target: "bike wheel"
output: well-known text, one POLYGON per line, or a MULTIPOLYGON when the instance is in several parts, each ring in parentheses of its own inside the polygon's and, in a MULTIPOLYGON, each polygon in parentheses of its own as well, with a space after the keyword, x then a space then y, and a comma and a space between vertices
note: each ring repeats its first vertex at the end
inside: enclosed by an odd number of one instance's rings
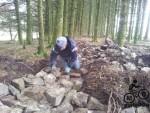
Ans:
POLYGON ((149 96, 149 91, 145 89, 141 89, 140 91, 139 89, 138 96, 140 99, 147 99, 149 96))
POLYGON ((124 102, 128 104, 133 103, 135 99, 134 95, 132 93, 128 93, 124 95, 124 102))

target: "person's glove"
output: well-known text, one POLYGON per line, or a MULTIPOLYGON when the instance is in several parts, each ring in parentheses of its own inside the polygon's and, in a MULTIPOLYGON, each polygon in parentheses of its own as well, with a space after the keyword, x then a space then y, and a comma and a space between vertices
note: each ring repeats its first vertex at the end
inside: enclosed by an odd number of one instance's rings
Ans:
POLYGON ((70 67, 66 67, 65 70, 66 73, 70 73, 71 69, 70 67))
POLYGON ((57 69, 55 65, 52 65, 52 71, 56 71, 56 69, 57 69))

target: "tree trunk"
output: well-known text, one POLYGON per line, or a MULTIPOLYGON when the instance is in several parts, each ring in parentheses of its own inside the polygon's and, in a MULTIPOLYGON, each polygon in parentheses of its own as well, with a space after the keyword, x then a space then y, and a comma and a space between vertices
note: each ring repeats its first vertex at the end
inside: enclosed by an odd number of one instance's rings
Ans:
POLYGON ((97 38, 98 26, 99 12, 100 4, 100 0, 97 0, 96 3, 96 12, 95 19, 94 30, 94 34, 93 41, 97 41, 97 38))
POLYGON ((17 27, 18 37, 20 45, 21 44, 23 43, 22 35, 21 24, 19 10, 19 4, 18 0, 14 0, 15 8, 16 13, 17 27))
POLYGON ((121 46, 121 48, 124 44, 125 38, 125 34, 126 30, 125 29, 127 22, 126 15, 127 17, 127 0, 121 0, 121 7, 120 18, 119 25, 118 36, 117 37, 119 46, 121 46))
POLYGON ((146 27, 146 32, 144 38, 145 41, 149 40, 148 39, 148 37, 150 29, 150 14, 149 12, 148 22, 147 29, 146 27))
POLYGON ((84 0, 81 0, 81 13, 80 17, 81 15, 80 20, 80 32, 79 30, 80 34, 81 36, 82 34, 83 30, 82 32, 83 28, 83 21, 84 9, 84 0))
POLYGON ((27 44, 31 44, 33 36, 32 35, 32 21, 31 8, 31 0, 26 0, 27 6, 26 4, 27 8, 27 36, 26 34, 27 38, 26 36, 27 44))
POLYGON ((106 32, 105 36, 108 37, 109 33, 110 25, 110 20, 111 8, 112 1, 109 1, 107 4, 108 11, 107 14, 107 19, 106 17, 107 23, 106 32))
POLYGON ((72 37, 73 36, 74 28, 74 15, 75 17, 74 12, 75 14, 74 10, 74 6, 75 0, 71 0, 70 3, 70 8, 68 9, 70 9, 69 13, 70 11, 69 18, 69 24, 68 31, 68 35, 72 37))
POLYGON ((143 0, 142 11, 143 9, 142 13, 142 17, 141 21, 142 19, 141 25, 139 38, 142 39, 143 27, 144 27, 143 23, 144 25, 145 13, 147 2, 147 0, 143 0))
POLYGON ((62 31, 63 25, 63 12, 64 0, 58 0, 56 1, 57 3, 56 15, 54 28, 52 42, 51 44, 54 44, 56 37, 63 35, 62 34, 63 29, 62 31))
POLYGON ((11 21, 9 24, 9 30, 11 41, 13 40, 12 29, 11 27, 12 25, 11 21))
POLYGON ((138 40, 139 33, 140 27, 140 23, 139 23, 141 15, 140 16, 141 7, 140 9, 141 4, 141 0, 138 0, 137 13, 136 22, 135 31, 134 40, 134 44, 136 44, 138 40))
POLYGON ((92 11, 92 0, 89 0, 89 16, 88 29, 88 36, 90 36, 91 24, 92 11))
POLYGON ((44 29, 43 16, 43 1, 42 0, 38 0, 38 14, 39 28, 39 41, 38 54, 39 54, 43 55, 44 53, 44 29))
POLYGON ((135 7, 134 9, 135 5, 133 4, 135 4, 135 0, 132 0, 131 5, 131 11, 129 25, 129 29, 127 38, 128 42, 130 42, 132 35, 133 21, 134 11, 135 7))
POLYGON ((67 32, 67 27, 68 23, 67 25, 68 19, 68 0, 64 0, 64 5, 63 18, 63 34, 64 36, 69 34, 67 32))

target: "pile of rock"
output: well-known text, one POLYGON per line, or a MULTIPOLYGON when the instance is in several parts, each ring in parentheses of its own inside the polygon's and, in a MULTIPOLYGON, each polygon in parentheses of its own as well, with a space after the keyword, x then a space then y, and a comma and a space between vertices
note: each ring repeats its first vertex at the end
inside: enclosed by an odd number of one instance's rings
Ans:
POLYGON ((27 75, 23 77, 12 80, 9 84, 0 83, 0 113, 106 113, 106 107, 102 104, 95 98, 85 93, 80 91, 81 86, 82 88, 83 80, 80 78, 72 78, 64 79, 63 75, 58 77, 51 73, 47 73, 43 71, 42 71, 34 75, 27 75))

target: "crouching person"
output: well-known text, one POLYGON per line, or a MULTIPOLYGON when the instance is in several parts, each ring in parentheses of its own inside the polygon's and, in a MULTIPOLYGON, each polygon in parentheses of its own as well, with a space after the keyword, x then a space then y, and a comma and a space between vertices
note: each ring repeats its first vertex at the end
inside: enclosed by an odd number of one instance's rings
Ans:
POLYGON ((63 62, 63 66, 66 73, 69 74, 72 69, 77 69, 77 71, 80 67, 80 62, 78 58, 77 51, 76 43, 73 41, 75 40, 73 40, 68 37, 61 36, 56 39, 56 44, 55 44, 53 49, 52 49, 50 57, 50 61, 49 66, 53 68, 51 69, 54 70, 56 69, 56 62, 57 64, 56 60, 58 55, 60 56, 63 62))

